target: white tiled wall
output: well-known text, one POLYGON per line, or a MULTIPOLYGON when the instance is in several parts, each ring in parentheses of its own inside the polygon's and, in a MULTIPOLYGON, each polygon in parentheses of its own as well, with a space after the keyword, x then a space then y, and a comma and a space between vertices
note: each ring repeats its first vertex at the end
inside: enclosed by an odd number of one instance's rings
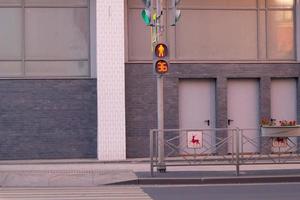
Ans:
POLYGON ((296 0, 296 9, 295 7, 296 11, 296 32, 299 34, 296 34, 296 39, 297 43, 296 41, 297 47, 296 45, 297 59, 298 63, 300 60, 300 33, 299 35, 300 29, 300 0, 296 0))
POLYGON ((124 0, 97 0, 97 67, 98 89, 98 160, 119 160, 126 159, 126 148, 125 125, 125 81, 124 40, 125 36, 124 25, 124 0))

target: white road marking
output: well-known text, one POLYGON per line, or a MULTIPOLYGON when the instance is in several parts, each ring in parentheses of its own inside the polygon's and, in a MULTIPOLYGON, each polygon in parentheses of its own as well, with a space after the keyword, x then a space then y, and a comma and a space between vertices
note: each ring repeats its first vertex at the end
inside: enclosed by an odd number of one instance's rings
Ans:
POLYGON ((151 200, 148 194, 145 193, 140 187, 134 186, 105 186, 101 187, 81 187, 75 188, 77 187, 53 188, 0 188, 0 200, 100 200, 104 199, 109 200, 116 200, 118 199, 123 200, 127 199, 128 200, 151 200))

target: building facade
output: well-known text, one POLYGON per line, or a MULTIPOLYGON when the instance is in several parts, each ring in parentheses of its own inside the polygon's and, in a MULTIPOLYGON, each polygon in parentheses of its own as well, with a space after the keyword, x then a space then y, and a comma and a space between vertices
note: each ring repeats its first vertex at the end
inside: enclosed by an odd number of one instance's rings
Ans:
MULTIPOLYGON (((278 120, 300 120, 299 93, 299 51, 299 1, 287 0, 219 0, 215 1, 201 0, 183 0, 178 6, 182 13, 181 19, 174 28, 167 25, 165 37, 171 52, 171 63, 170 72, 165 77, 165 103, 165 128, 197 129, 206 128, 259 128, 261 118, 270 118, 278 120)), ((148 130, 156 126, 156 95, 156 82, 152 72, 151 59, 151 38, 150 31, 139 18, 140 11, 144 6, 141 2, 132 0, 127 3, 127 55, 125 71, 126 76, 126 123, 127 157, 143 157, 148 155, 148 149, 143 147, 148 146, 148 130)), ((260 150, 254 146, 245 151, 256 152, 260 150)), ((253 137, 258 136, 259 131, 251 133, 253 137)), ((168 9, 164 10, 169 16, 168 9)), ((165 22, 168 24, 168 16, 165 22)))
MULTIPOLYGON (((140 13, 144 6, 141 0, 4 0, 0 2, 0 23, 2 27, 0 31, 0 84, 1 104, 0 159, 51 159, 96 158, 100 160, 116 160, 139 157, 148 157, 149 141, 149 130, 157 127, 156 94, 156 79, 152 67, 151 39, 150 28, 143 24, 140 13)), ((259 122, 262 117, 300 121, 299 90, 300 64, 300 0, 182 0, 179 6, 183 15, 175 27, 168 26, 164 35, 171 51, 171 64, 170 71, 165 77, 165 128, 204 128, 227 127, 254 128, 259 127, 259 122)), ((169 16, 167 5, 164 13, 169 16)))

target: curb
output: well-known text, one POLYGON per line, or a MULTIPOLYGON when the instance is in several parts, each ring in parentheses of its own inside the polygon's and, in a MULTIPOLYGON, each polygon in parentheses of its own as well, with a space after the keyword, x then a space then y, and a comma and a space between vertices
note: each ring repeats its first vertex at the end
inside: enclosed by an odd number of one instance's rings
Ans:
POLYGON ((39 160, 0 160, 0 165, 43 165, 47 164, 52 165, 71 164, 123 164, 121 163, 130 164, 144 164, 149 163, 150 166, 150 159, 146 158, 141 158, 139 159, 132 159, 120 160, 116 160, 108 161, 110 160, 104 161, 106 160, 103 161, 95 159, 59 159, 39 160))
POLYGON ((236 184, 259 183, 273 183, 296 182, 300 182, 300 176, 250 176, 252 177, 246 176, 248 177, 219 177, 191 178, 141 178, 133 180, 118 182, 107 185, 191 185, 212 184, 236 184))

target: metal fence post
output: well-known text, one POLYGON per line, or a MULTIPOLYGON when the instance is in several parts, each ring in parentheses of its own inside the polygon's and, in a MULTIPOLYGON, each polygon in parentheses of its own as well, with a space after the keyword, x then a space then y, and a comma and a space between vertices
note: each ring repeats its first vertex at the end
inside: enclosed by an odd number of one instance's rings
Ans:
POLYGON ((236 144, 236 176, 239 176, 240 172, 240 160, 239 162, 240 156, 239 158, 240 154, 239 155, 240 147, 240 130, 237 126, 235 134, 236 144))
POLYGON ((153 176, 153 143, 154 143, 153 141, 154 137, 153 139, 154 135, 154 131, 152 130, 150 130, 150 168, 152 178, 153 176))

